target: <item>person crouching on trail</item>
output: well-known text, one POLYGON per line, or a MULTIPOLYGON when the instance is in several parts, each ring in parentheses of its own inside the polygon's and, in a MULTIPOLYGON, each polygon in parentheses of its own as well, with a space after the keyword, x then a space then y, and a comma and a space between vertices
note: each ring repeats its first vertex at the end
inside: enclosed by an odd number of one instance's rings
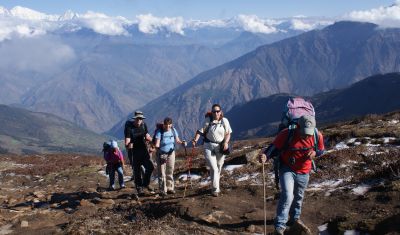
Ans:
POLYGON ((220 176, 225 157, 224 152, 228 150, 229 146, 229 143, 232 131, 228 119, 223 116, 222 110, 220 104, 214 104, 212 107, 212 115, 210 116, 206 115, 206 117, 202 128, 197 131, 193 140, 192 141, 193 146, 195 146, 200 136, 204 136, 204 145, 205 157, 208 164, 210 168, 210 172, 212 183, 212 189, 211 194, 216 197, 218 197, 220 193, 220 176))
POLYGON ((284 234, 289 215, 290 217, 290 224, 297 225, 310 233, 310 231, 300 219, 302 204, 306 187, 307 187, 313 159, 322 155, 324 151, 324 143, 322 134, 316 130, 316 122, 314 116, 301 116, 298 122, 299 127, 294 130, 292 140, 288 142, 289 136, 289 132, 288 128, 281 130, 271 145, 273 146, 259 156, 263 165, 269 157, 270 158, 273 150, 270 149, 276 148, 280 153, 280 160, 279 177, 281 189, 281 194, 277 208, 277 212, 275 220, 275 234, 284 234))
POLYGON ((150 187, 150 183, 151 175, 154 169, 153 163, 151 162, 149 153, 147 147, 146 141, 152 141, 152 139, 144 125, 143 121, 145 118, 142 112, 136 112, 134 118, 134 124, 127 138, 125 138, 125 147, 130 148, 131 146, 132 156, 132 161, 134 176, 135 185, 137 192, 139 196, 144 196, 144 187, 152 194, 154 193, 153 189, 150 187), (142 177, 142 166, 146 169, 142 177))
POLYGON ((172 125, 172 119, 168 117, 164 119, 162 128, 157 130, 155 134, 155 146, 157 150, 156 157, 158 172, 158 178, 160 194, 162 196, 166 196, 168 192, 170 194, 175 194, 174 183, 174 179, 173 175, 175 162, 175 142, 179 144, 187 144, 183 141, 181 141, 176 130, 172 125))
POLYGON ((120 150, 116 141, 111 141, 111 147, 105 154, 105 159, 107 163, 107 167, 109 170, 109 190, 115 190, 115 184, 114 186, 115 176, 115 171, 116 173, 117 171, 120 188, 125 188, 124 180, 123 169, 125 165, 124 158, 122 153, 120 150))

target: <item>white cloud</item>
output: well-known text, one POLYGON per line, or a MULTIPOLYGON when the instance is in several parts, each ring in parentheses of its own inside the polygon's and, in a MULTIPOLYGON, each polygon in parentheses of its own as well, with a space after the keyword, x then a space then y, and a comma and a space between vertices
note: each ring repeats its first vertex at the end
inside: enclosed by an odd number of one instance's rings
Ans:
POLYGON ((163 29, 164 29, 170 32, 179 34, 184 35, 184 21, 182 17, 176 17, 170 18, 166 17, 162 18, 155 17, 151 14, 147 14, 143 15, 139 15, 135 17, 138 19, 138 26, 140 31, 144 33, 147 33, 154 34, 163 29))
POLYGON ((325 27, 326 26, 334 23, 334 21, 326 19, 316 18, 296 17, 290 20, 291 27, 290 25, 290 28, 294 30, 307 31, 313 30, 317 28, 325 27))
POLYGON ((83 26, 93 29, 96 32, 102 34, 115 36, 116 35, 128 35, 128 33, 125 29, 124 26, 129 24, 130 22, 124 18, 122 17, 110 17, 104 14, 90 11, 80 16, 78 14, 76 21, 81 22, 83 26))
POLYGON ((0 57, 0 69, 6 69, 16 71, 34 71, 46 74, 55 71, 64 65, 69 63, 75 59, 76 55, 73 49, 67 45, 64 44, 54 37, 45 36, 40 38, 16 38, 13 40, 3 42, 0 47, 0 54, 5 56, 0 57))
POLYGON ((196 28, 209 27, 215 27, 219 28, 226 27, 228 26, 228 22, 224 20, 216 19, 212 20, 205 21, 197 20, 188 20, 185 25, 187 26, 185 27, 196 29, 196 28))
POLYGON ((68 11, 61 16, 57 15, 49 15, 23 7, 17 6, 9 10, 0 6, 0 41, 7 39, 26 37, 33 37, 39 35, 43 35, 61 28, 76 29, 84 27, 89 28, 100 34, 111 35, 128 35, 125 25, 133 24, 123 17, 111 17, 101 13, 90 12, 80 15, 70 11, 68 11))
POLYGON ((16 6, 9 11, 11 15, 17 18, 28 20, 54 20, 58 18, 58 16, 56 15, 48 15, 31 9, 22 7, 20 6, 16 6))
POLYGON ((400 27, 400 0, 397 0, 396 3, 391 6, 387 7, 383 7, 383 6, 369 10, 363 11, 354 11, 343 17, 346 19, 357 21, 364 21, 378 24, 379 25, 386 27, 400 27))
POLYGON ((259 18, 255 15, 239 15, 236 19, 238 24, 246 31, 252 32, 255 33, 264 33, 266 34, 275 33, 279 31, 271 24, 272 23, 265 20, 259 18))

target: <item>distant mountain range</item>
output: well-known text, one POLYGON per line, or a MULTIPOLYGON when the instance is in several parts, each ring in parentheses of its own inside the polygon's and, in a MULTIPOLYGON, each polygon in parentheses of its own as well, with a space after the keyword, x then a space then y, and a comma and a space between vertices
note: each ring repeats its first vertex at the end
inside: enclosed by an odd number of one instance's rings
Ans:
MULTIPOLYGON (((229 111, 233 106, 245 103, 252 100, 280 93, 286 93, 310 96, 319 92, 345 87, 372 75, 400 71, 400 55, 396 52, 400 51, 400 29, 384 29, 370 23, 346 22, 339 22, 320 30, 315 30, 271 44, 263 46, 237 59, 200 74, 194 78, 162 96, 148 103, 142 109, 148 117, 147 121, 152 124, 166 116, 170 116, 175 120, 175 124, 185 137, 191 137, 202 121, 207 110, 211 108, 212 103, 220 103, 225 111, 229 111)), ((107 133, 121 137, 124 119, 107 133)))
POLYGON ((85 130, 70 122, 62 119, 54 115, 45 113, 33 112, 19 108, 10 107, 5 105, 0 105, 0 118, 1 122, 0 129, 0 153, 28 154, 45 153, 58 153, 62 152, 75 153, 80 153, 101 154, 102 147, 102 143, 107 140, 106 136, 100 135, 88 130, 85 130))
MULTIPOLYGON (((348 120, 368 114, 380 114, 400 110, 400 73, 390 73, 388 74, 371 76, 346 88, 317 94, 308 98, 313 104, 316 111, 316 119, 319 126, 337 121, 348 120)), ((271 135, 276 133, 282 116, 282 111, 285 106, 288 99, 291 95, 285 94, 272 95, 272 96, 251 101, 241 105, 235 106, 226 114, 235 130, 233 134, 234 138, 241 139, 271 135)))
MULTIPOLYGON (((43 35, 2 40, 0 34, 0 53, 9 56, 0 58, 0 81, 3 85, 0 89, 0 103, 19 106, 35 111, 53 113, 77 124, 82 127, 98 132, 106 131, 130 112, 187 81, 201 72, 215 67, 240 56, 262 45, 280 40, 304 32, 299 30, 278 31, 272 34, 254 33, 230 27, 203 27, 196 29, 188 29, 185 35, 160 30, 156 33, 145 33, 139 30, 139 25, 134 24, 126 27, 127 35, 108 35, 99 33, 90 28, 80 27, 73 27, 62 20, 58 20, 62 26, 50 29, 43 35)), ((40 18, 45 16, 16 9, 14 15, 31 19, 35 15, 40 18)), ((42 25, 33 20, 32 30, 42 25)), ((18 17, 19 21, 32 22, 18 17)), ((53 22, 45 17, 41 20, 53 22)), ((70 21, 76 24, 80 22, 70 21)), ((7 11, 2 12, 7 15, 7 11)))

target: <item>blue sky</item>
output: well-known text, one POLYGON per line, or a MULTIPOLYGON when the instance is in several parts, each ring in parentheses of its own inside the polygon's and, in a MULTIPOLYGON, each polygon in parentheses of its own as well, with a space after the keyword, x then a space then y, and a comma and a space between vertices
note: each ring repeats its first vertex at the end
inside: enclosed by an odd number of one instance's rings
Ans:
POLYGON ((187 19, 219 19, 228 18, 242 14, 254 14, 260 17, 272 18, 289 17, 298 15, 313 16, 322 16, 331 17, 340 16, 354 10, 365 10, 393 4, 396 0, 281 0, 277 1, 267 0, 22 0, 0 0, 0 5, 9 9, 15 6, 21 6, 26 7, 49 14, 61 14, 67 10, 71 10, 78 13, 84 13, 88 11, 92 11, 104 13, 111 16, 123 16, 129 19, 133 19, 136 15, 149 13, 155 16, 162 17, 168 17, 181 16, 187 19))

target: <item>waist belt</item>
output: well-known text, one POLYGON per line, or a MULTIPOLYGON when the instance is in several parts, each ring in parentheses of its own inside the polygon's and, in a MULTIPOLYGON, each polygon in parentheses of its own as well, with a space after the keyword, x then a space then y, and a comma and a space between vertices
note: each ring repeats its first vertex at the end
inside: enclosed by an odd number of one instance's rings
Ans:
POLYGON ((160 150, 161 155, 162 154, 166 154, 170 155, 174 150, 175 149, 171 149, 167 152, 160 150))
POLYGON ((223 141, 219 142, 215 142, 210 140, 206 138, 204 138, 204 142, 206 143, 210 143, 219 144, 223 141))

